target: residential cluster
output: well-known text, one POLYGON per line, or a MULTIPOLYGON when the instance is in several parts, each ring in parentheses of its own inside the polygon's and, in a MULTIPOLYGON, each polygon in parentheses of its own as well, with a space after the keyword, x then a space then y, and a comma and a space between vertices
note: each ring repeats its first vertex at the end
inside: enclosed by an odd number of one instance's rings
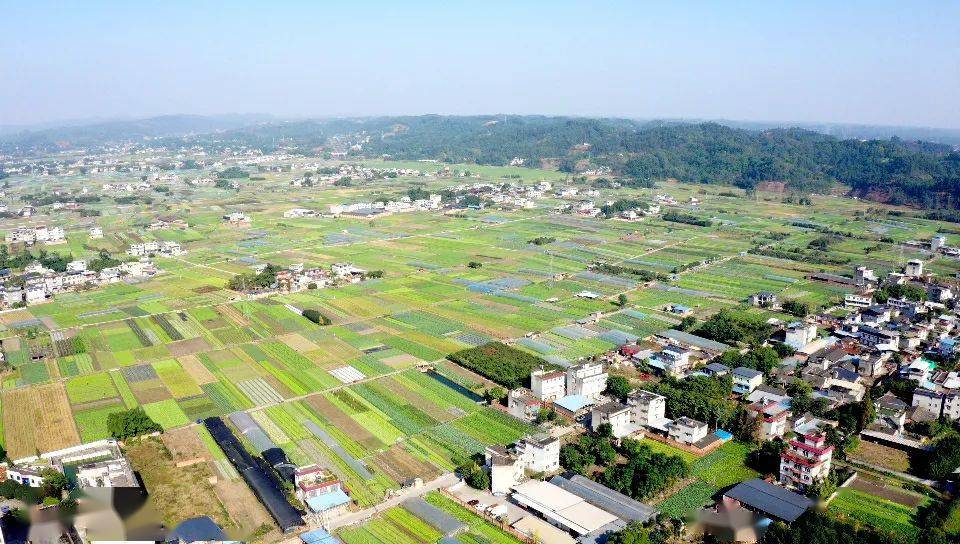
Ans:
POLYGON ((3 308, 14 308, 48 302, 52 300, 55 294, 119 282, 126 277, 140 279, 152 276, 160 272, 146 256, 139 260, 125 262, 96 271, 88 269, 88 262, 84 260, 75 260, 68 263, 66 269, 61 272, 53 270, 36 261, 26 266, 22 275, 13 276, 8 269, 5 276, 0 277, 0 300, 3 308))
POLYGON ((173 241, 152 241, 147 242, 131 244, 127 251, 127 255, 138 257, 149 256, 178 256, 186 254, 180 243, 173 241))
POLYGON ((47 245, 61 244, 66 242, 64 231, 62 227, 58 226, 47 227, 46 225, 38 225, 36 226, 24 226, 18 227, 6 234, 5 239, 6 243, 21 243, 27 245, 32 245, 38 243, 43 243, 47 245))
MULTIPOLYGON (((717 504, 701 512, 701 526, 716 536, 748 519, 754 528, 761 518, 792 522, 814 504, 804 494, 825 484, 834 464, 838 423, 821 415, 869 399, 877 416, 860 431, 860 439, 919 453, 929 448, 929 438, 911 433, 911 424, 960 419, 960 371, 954 369, 960 353, 957 349, 957 316, 953 306, 957 282, 928 273, 922 260, 912 260, 882 278, 867 266, 856 266, 851 276, 814 273, 809 279, 843 287, 847 291, 840 305, 786 322, 772 317, 767 323, 774 332, 763 344, 776 347, 778 364, 767 370, 723 365, 735 347, 672 328, 642 339, 627 341, 603 357, 562 369, 536 369, 530 374, 529 387, 516 388, 507 393, 506 411, 519 419, 541 422, 547 410, 566 428, 608 429, 613 439, 644 438, 659 441, 698 455, 709 453, 733 437, 732 433, 685 415, 676 406, 669 418, 668 399, 651 388, 635 388, 626 397, 614 398, 607 391, 608 367, 625 368, 682 381, 700 377, 729 380, 729 395, 755 423, 755 438, 761 441, 784 440, 776 481, 750 480, 729 489, 717 504), (872 400, 868 394, 876 383, 886 379, 912 380, 916 384, 910 400, 891 392, 872 400), (810 393, 799 411, 790 393, 800 382, 810 393)), ((540 478, 559 472, 558 458, 561 442, 557 435, 523 439, 509 448, 487 447, 485 458, 493 493, 506 495, 529 510, 540 512, 547 521, 577 536, 587 535, 597 526, 564 514, 559 499, 565 495, 540 478)), ((758 292, 748 299, 754 305, 784 310, 796 308, 773 292, 758 292)), ((594 522, 605 518, 595 512, 594 522)), ((944 244, 932 242, 941 251, 944 244)))
POLYGON ((118 442, 112 439, 105 439, 72 447, 40 454, 40 455, 11 461, 0 464, 0 480, 12 480, 28 487, 42 487, 45 473, 53 469, 62 474, 71 474, 80 489, 99 488, 130 488, 141 487, 130 464, 124 455, 118 442))
POLYGON ((341 164, 334 170, 320 169, 317 173, 309 172, 291 181, 291 185, 298 187, 324 185, 330 185, 342 180, 371 181, 379 179, 403 177, 418 177, 424 175, 420 170, 404 168, 378 168, 354 164, 341 164))
POLYGON ((437 194, 430 194, 428 198, 412 200, 409 196, 404 196, 396 200, 368 202, 361 202, 346 204, 336 204, 330 205, 329 210, 330 215, 337 217, 344 215, 369 218, 399 213, 440 209, 442 197, 437 194))

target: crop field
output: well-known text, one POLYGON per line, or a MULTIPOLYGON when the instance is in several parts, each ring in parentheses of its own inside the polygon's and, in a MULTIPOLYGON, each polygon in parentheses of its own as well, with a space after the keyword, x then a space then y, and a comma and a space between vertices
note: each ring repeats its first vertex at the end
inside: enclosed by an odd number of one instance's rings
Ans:
MULTIPOLYGON (((359 526, 343 528, 336 535, 347 544, 378 544, 385 542, 400 544, 434 544, 440 541, 443 536, 441 532, 403 507, 395 507, 387 510, 377 517, 359 526)), ((431 492, 425 496, 427 503, 467 525, 467 530, 457 535, 455 539, 466 544, 519 544, 521 541, 475 513, 462 506, 452 499, 438 492, 431 492)))
POLYGON ((916 507, 912 507, 866 493, 854 489, 844 488, 839 490, 834 498, 829 504, 830 510, 881 530, 887 531, 908 540, 916 540, 917 528, 913 518, 917 511, 916 507))
MULTIPOLYGON (((88 290, 57 294, 52 302, 0 313, 0 340, 7 365, 0 376, 3 442, 13 458, 105 437, 108 414, 139 405, 167 431, 180 432, 195 419, 246 412, 259 432, 246 446, 280 446, 295 463, 319 463, 332 468, 361 507, 380 503, 387 491, 414 476, 430 479, 490 445, 510 443, 534 429, 477 402, 492 382, 446 360, 448 354, 497 340, 564 366, 676 325, 680 318, 667 310, 672 303, 689 306, 698 319, 741 304, 759 289, 822 306, 841 300, 845 290, 808 279, 817 270, 849 275, 860 261, 882 274, 898 268, 904 258, 920 257, 938 274, 955 275, 960 262, 901 245, 905 240, 926 239, 949 224, 917 218, 874 217, 877 204, 817 195, 813 207, 784 204, 780 195, 762 194, 750 199, 720 195, 721 188, 661 182, 656 189, 602 189, 601 200, 670 194, 684 202, 696 194, 701 204, 677 207, 713 221, 709 228, 650 217, 636 223, 552 212, 566 201, 549 195, 533 209, 470 209, 454 213, 416 212, 368 218, 342 217, 285 218, 282 213, 296 206, 325 211, 332 204, 362 201, 405 192, 415 181, 436 192, 461 182, 436 178, 379 180, 369 186, 294 188, 286 175, 271 173, 239 192, 193 187, 188 198, 154 194, 168 214, 190 223, 184 230, 148 231, 143 227, 156 210, 140 203, 124 208, 102 203, 102 215, 85 217, 82 229, 68 230, 67 246, 75 258, 94 258, 101 247, 119 255, 133 242, 179 240, 188 252, 179 258, 156 257, 161 273, 143 281, 124 281, 88 290), (265 263, 327 268, 337 261, 384 272, 382 277, 344 286, 248 297, 226 289, 230 278, 265 263), (821 265, 749 252, 763 244, 802 251, 819 236, 810 223, 870 237, 885 227, 886 242, 839 236, 825 253, 846 263, 821 265), (241 208, 252 217, 250 227, 226 227, 221 216, 241 208), (314 325, 287 307, 319 310, 332 321, 328 326, 314 325), (590 269, 598 261, 634 270, 620 274, 590 269), (89 240, 86 224, 104 227, 104 239, 89 240), (639 272, 660 274, 645 284, 639 272), (613 304, 621 293, 627 296, 625 307, 613 304)), ((720 488, 755 475, 743 466, 745 447, 731 443, 700 459, 651 441, 651 448, 684 457, 692 466, 693 481, 660 504, 669 515, 685 516, 720 488)), ((471 167, 484 180, 562 180, 563 174, 539 169, 471 167)), ((413 527, 400 510, 344 539, 354 543, 395 525, 413 527)), ((484 525, 478 525, 476 541, 501 542, 484 525)), ((100 185, 102 178, 82 176, 61 182, 100 185)), ((948 244, 960 245, 960 235, 947 231, 948 244)), ((782 314, 756 309, 764 317, 788 318, 782 314)), ((11 228, 17 221, 0 218, 0 224, 11 228)))
POLYGON ((642 443, 657 452, 682 457, 690 466, 692 481, 661 501, 657 506, 664 513, 677 519, 686 519, 695 514, 698 509, 711 502, 711 498, 719 491, 737 483, 756 477, 757 473, 745 465, 744 461, 750 450, 749 446, 736 442, 727 442, 712 452, 701 457, 660 442, 645 439, 642 443))

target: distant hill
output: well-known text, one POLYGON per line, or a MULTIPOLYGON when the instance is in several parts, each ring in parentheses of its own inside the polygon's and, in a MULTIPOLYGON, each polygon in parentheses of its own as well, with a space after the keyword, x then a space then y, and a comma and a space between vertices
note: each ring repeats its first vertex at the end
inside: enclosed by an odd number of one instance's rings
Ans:
POLYGON ((143 119, 104 121, 86 123, 79 121, 57 126, 49 124, 30 127, 4 126, 0 127, 0 144, 4 147, 17 147, 40 150, 47 149, 80 147, 148 138, 180 136, 229 130, 273 120, 270 116, 254 114, 238 114, 234 115, 205 116, 195 115, 175 115, 161 116, 143 119))
POLYGON ((952 145, 899 138, 881 139, 844 139, 804 128, 737 128, 714 122, 642 121, 625 119, 503 115, 461 116, 410 116, 279 121, 256 116, 172 116, 51 129, 0 138, 0 149, 36 149, 88 145, 111 141, 155 138, 163 145, 253 146, 268 151, 282 147, 310 154, 319 151, 348 152, 356 158, 433 159, 447 162, 504 165, 520 158, 525 166, 548 166, 572 173, 607 166, 614 175, 643 179, 673 178, 688 182, 728 184, 745 188, 776 187, 791 192, 827 192, 841 182, 859 196, 885 202, 911 204, 931 208, 960 208, 960 153, 952 145))

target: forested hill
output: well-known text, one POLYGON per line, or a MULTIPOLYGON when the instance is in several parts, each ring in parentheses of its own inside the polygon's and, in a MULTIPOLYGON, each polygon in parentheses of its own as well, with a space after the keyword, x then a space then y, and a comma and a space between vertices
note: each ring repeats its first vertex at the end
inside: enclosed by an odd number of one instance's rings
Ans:
MULTIPOLYGON (((826 191, 839 182, 849 186, 854 194, 881 201, 919 205, 930 208, 960 208, 960 153, 948 145, 895 139, 877 140, 844 140, 813 131, 794 128, 753 130, 726 126, 717 123, 643 122, 624 119, 494 115, 486 116, 427 116, 348 118, 252 123, 242 126, 216 119, 219 130, 203 134, 202 121, 172 119, 142 127, 100 125, 89 135, 78 127, 69 129, 70 141, 109 140, 108 132, 154 135, 151 144, 222 147, 243 144, 269 151, 279 148, 298 148, 305 153, 340 151, 359 158, 432 159, 449 162, 507 165, 517 157, 526 166, 551 166, 572 173, 607 165, 615 175, 654 179, 675 178, 682 181, 727 184, 750 188, 765 182, 783 182, 789 192, 826 191)), ((18 138, 0 137, 0 148, 25 148, 32 133, 18 138)), ((46 130, 41 141, 54 141, 63 146, 62 134, 46 130)))
POLYGON ((595 166, 608 166, 621 175, 642 178, 675 178, 682 181, 730 184, 748 188, 767 181, 785 181, 789 191, 822 191, 839 182, 849 185, 855 194, 885 201, 918 204, 927 207, 960 207, 960 154, 947 145, 897 140, 844 140, 802 129, 781 129, 758 131, 736 129, 713 123, 691 124, 643 124, 627 120, 530 117, 428 117, 394 118, 365 144, 362 153, 371 156, 389 155, 395 158, 424 159, 486 164, 508 164, 515 156, 524 160, 524 165, 537 166, 545 159, 553 159, 560 169, 572 172, 595 166))

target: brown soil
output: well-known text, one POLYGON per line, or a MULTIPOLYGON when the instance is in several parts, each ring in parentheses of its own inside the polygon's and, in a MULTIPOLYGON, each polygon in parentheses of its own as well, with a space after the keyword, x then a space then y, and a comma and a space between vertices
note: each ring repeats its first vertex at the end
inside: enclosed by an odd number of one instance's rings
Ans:
POLYGON ((899 504, 914 508, 920 505, 925 500, 922 496, 876 481, 864 476, 859 476, 848 486, 852 489, 885 499, 899 504))

